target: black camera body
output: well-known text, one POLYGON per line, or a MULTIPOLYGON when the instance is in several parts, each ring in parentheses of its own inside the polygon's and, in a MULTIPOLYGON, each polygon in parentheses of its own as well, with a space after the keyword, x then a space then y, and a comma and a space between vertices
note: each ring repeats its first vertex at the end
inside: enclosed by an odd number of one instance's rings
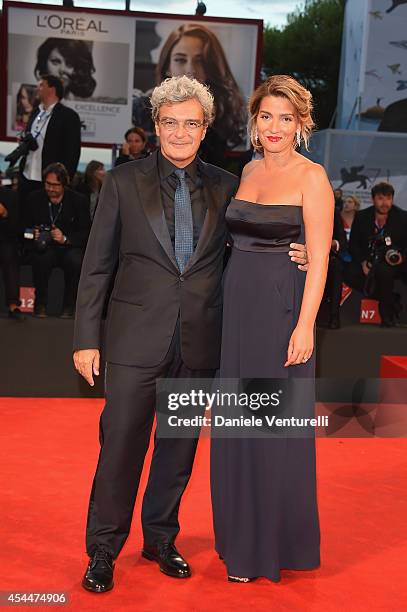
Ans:
POLYGON ((30 151, 34 151, 38 149, 38 144, 36 139, 31 132, 26 132, 23 137, 21 141, 17 147, 9 154, 5 157, 5 161, 9 162, 9 168, 13 167, 21 157, 27 155, 30 151))
POLYGON ((403 261, 403 256, 400 250, 399 250, 392 245, 392 240, 390 236, 385 234, 376 234, 369 239, 368 248, 369 252, 367 261, 373 266, 381 261, 386 261, 387 265, 393 266, 400 265, 403 261))
POLYGON ((37 241, 36 239, 37 248, 42 251, 45 250, 52 241, 51 229, 52 229, 49 225, 41 225, 36 228, 39 230, 39 235, 37 241))
POLYGON ((41 251, 45 251, 48 246, 52 243, 51 226, 42 224, 33 228, 29 228, 25 229, 24 234, 24 238, 30 240, 34 240, 37 250, 41 251), (35 230, 39 230, 39 235, 37 239, 35 237, 35 230))

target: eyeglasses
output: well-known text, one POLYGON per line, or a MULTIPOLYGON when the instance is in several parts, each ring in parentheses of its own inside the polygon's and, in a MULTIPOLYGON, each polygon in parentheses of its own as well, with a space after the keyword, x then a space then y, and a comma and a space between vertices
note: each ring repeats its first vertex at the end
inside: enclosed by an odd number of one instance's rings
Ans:
POLYGON ((45 181, 45 186, 51 188, 57 188, 62 186, 62 183, 50 182, 46 180, 45 181))
POLYGON ((180 127, 181 123, 187 132, 193 132, 199 128, 205 125, 205 123, 197 120, 187 120, 180 122, 174 119, 166 118, 162 118, 164 119, 159 119, 159 123, 166 131, 171 132, 176 130, 180 127))

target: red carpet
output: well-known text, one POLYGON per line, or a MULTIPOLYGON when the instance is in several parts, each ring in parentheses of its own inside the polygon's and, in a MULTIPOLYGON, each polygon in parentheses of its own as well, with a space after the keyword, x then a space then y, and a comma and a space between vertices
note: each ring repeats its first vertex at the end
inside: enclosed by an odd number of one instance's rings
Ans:
POLYGON ((98 453, 98 419, 102 404, 100 400, 0 398, 1 429, 0 452, 1 470, 0 591, 69 592, 69 610, 101 610, 181 611, 188 610, 207 611, 215 607, 222 611, 246 609, 304 611, 325 610, 402 610, 407 606, 407 440, 391 439, 318 439, 318 485, 322 540, 322 565, 319 570, 307 572, 284 572, 281 583, 274 584, 263 579, 247 585, 227 584, 224 567, 213 551, 208 474, 208 440, 201 440, 191 484, 183 500, 181 516, 182 531, 177 544, 193 566, 194 574, 190 580, 178 581, 160 574, 156 565, 140 558, 139 503, 135 509, 133 531, 116 565, 116 587, 112 592, 101 595, 87 594, 79 585, 86 564, 83 537, 89 491, 98 453))

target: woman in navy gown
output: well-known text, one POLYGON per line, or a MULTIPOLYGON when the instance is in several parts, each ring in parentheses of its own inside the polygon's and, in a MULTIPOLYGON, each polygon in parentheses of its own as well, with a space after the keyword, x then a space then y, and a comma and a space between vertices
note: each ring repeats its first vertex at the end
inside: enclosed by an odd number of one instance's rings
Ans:
MULTIPOLYGON (((313 126, 311 94, 294 79, 283 74, 271 77, 254 92, 249 103, 251 140, 254 148, 264 153, 264 159, 251 162, 245 167, 237 194, 228 207, 226 219, 233 246, 224 279, 224 306, 220 379, 285 379, 287 384, 293 384, 294 379, 304 379, 313 386, 315 365, 314 338, 315 321, 325 285, 332 235, 334 204, 333 194, 325 170, 296 151, 302 140, 307 144, 313 126), (291 243, 306 242, 309 266, 306 275, 287 255, 291 243)), ((211 449, 211 483, 216 549, 225 563, 229 581, 244 582, 263 576, 278 582, 281 568, 300 570, 317 568, 320 563, 320 537, 316 490, 315 437, 268 436, 264 437, 219 437, 214 427, 211 449)), ((313 396, 303 394, 302 416, 313 414, 313 396)))

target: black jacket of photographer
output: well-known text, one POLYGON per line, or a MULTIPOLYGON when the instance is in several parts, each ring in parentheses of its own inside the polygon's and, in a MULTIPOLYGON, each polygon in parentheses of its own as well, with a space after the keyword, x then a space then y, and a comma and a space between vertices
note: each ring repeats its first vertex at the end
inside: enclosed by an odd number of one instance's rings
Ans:
MULTIPOLYGON (((81 147, 81 124, 79 116, 75 111, 59 102, 55 106, 49 119, 46 130, 42 152, 42 171, 51 163, 59 162, 63 164, 67 170, 71 179, 74 176, 79 162, 81 147)), ((31 115, 27 125, 26 132, 30 131, 33 122, 40 111, 38 107, 31 115)), ((27 156, 23 156, 20 163, 20 171, 23 172, 25 167, 27 156)))
POLYGON ((20 230, 21 230, 19 223, 19 217, 18 198, 16 192, 0 186, 0 203, 4 205, 8 213, 6 218, 0 218, 0 242, 17 242, 20 230))
MULTIPOLYGON (((350 237, 349 248, 353 261, 360 263, 369 259, 369 242, 376 233, 375 216, 375 207, 372 206, 361 211, 358 211, 353 222, 350 237)), ((386 225, 384 226, 383 235, 391 237, 391 248, 400 250, 404 257, 406 255, 407 247, 407 212, 401 209, 393 204, 388 214, 386 225)))
MULTIPOLYGON (((65 189, 63 198, 61 202, 62 206, 55 222, 55 226, 60 229, 67 238, 67 243, 61 246, 53 240, 51 244, 62 248, 67 247, 74 247, 85 248, 87 243, 91 224, 89 210, 89 204, 84 196, 69 189, 65 189)), ((31 193, 27 201, 27 221, 29 229, 40 225, 51 226, 52 220, 50 214, 48 194, 42 189, 31 193)), ((52 214, 55 218, 55 211, 58 211, 58 207, 52 204, 52 214)))

